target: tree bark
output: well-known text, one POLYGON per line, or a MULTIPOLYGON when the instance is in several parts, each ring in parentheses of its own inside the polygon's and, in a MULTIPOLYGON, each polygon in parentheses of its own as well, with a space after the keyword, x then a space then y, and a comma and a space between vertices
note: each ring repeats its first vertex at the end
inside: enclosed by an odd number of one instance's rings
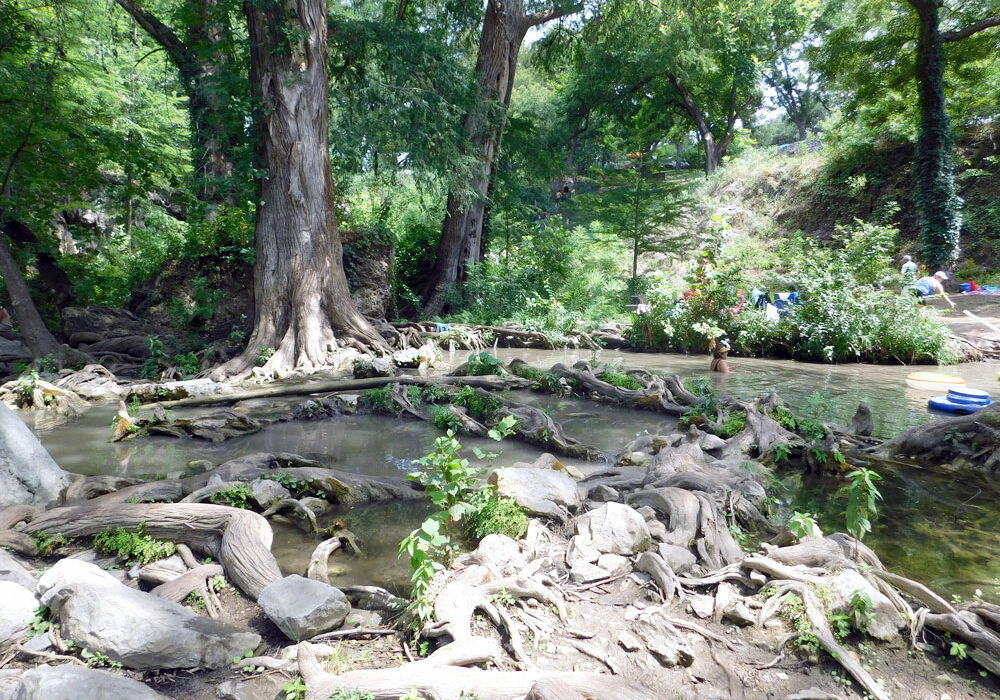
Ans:
POLYGON ((262 153, 267 167, 267 177, 259 182, 260 191, 255 232, 255 325, 246 349, 240 356, 216 369, 215 377, 245 373, 254 364, 263 346, 275 349, 263 370, 279 377, 294 369, 309 370, 326 364, 328 352, 338 350, 337 332, 380 348, 385 343, 352 302, 342 262, 343 252, 333 205, 335 196, 329 158, 327 4, 321 0, 291 0, 287 3, 245 3, 250 37, 253 92, 263 105, 260 127, 262 153))
POLYGON ((66 274, 58 265, 54 256, 41 248, 38 238, 29 226, 16 219, 10 219, 3 223, 3 232, 11 242, 21 249, 29 248, 34 254, 36 263, 42 281, 48 289, 53 303, 59 308, 70 305, 75 296, 72 283, 66 274))
POLYGON ((915 198, 919 214, 923 255, 932 268, 945 268, 956 259, 962 218, 962 200, 955 194, 954 173, 951 150, 950 122, 944 90, 944 55, 939 25, 939 8, 937 0, 907 0, 919 16, 916 69, 921 119, 915 168, 915 198))
POLYGON ((476 73, 479 78, 478 105, 495 105, 498 114, 480 111, 467 113, 464 118, 464 130, 472 150, 477 153, 478 160, 468 186, 469 196, 462 196, 453 189, 448 196, 446 213, 435 263, 422 294, 425 316, 433 316, 441 313, 445 306, 444 292, 452 285, 465 280, 468 264, 480 261, 485 247, 484 222, 494 164, 502 141, 520 46, 528 29, 579 10, 580 5, 525 15, 523 0, 489 0, 479 43, 476 73))
POLYGON ((16 319, 25 342, 35 357, 50 355, 61 355, 63 349, 45 325, 30 294, 25 278, 12 254, 5 235, 0 235, 0 273, 11 300, 13 315, 16 319))

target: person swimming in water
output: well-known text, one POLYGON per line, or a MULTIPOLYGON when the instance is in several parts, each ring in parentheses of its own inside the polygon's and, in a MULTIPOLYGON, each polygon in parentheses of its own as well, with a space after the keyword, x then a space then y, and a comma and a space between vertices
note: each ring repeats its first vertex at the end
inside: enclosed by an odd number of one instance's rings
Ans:
POLYGON ((730 373, 732 372, 727 363, 727 359, 730 347, 727 341, 723 340, 716 344, 713 350, 713 358, 710 367, 710 372, 730 373))

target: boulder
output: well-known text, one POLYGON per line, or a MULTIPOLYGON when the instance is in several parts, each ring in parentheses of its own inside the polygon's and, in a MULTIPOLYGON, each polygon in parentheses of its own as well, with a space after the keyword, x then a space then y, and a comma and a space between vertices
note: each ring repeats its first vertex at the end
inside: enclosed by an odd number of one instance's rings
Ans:
POLYGON ((489 482, 497 487, 499 493, 514 499, 517 504, 529 512, 562 520, 564 516, 559 506, 574 510, 580 506, 581 501, 576 482, 564 471, 546 469, 509 467, 494 470, 488 478, 489 482))
POLYGON ((601 552, 596 548, 591 540, 585 536, 577 535, 572 537, 567 548, 566 557, 566 562, 568 566, 572 567, 579 563, 586 563, 590 564, 594 563, 599 559, 601 552))
POLYGON ((629 466, 648 467, 652 462, 652 455, 648 453, 640 451, 634 451, 622 454, 616 462, 617 466, 629 466))
POLYGON ((266 509, 271 505, 286 498, 290 498, 291 494, 289 490, 273 479, 264 479, 258 478, 251 482, 250 486, 254 498, 262 509, 266 509))
POLYGON ((297 575, 291 575, 267 585, 259 596, 258 603, 276 626, 289 638, 295 641, 301 641, 338 628, 343 624, 352 606, 341 590, 327 584, 297 575))
POLYGON ((506 535, 495 533, 488 535, 481 540, 477 548, 469 557, 470 561, 487 566, 499 574, 518 571, 525 566, 525 559, 521 552, 518 542, 506 535))
POLYGON ((38 588, 42 604, 48 607, 61 626, 64 638, 72 639, 78 646, 101 652, 128 667, 138 669, 183 668, 216 668, 229 665, 234 657, 258 646, 261 638, 248 630, 198 615, 186 607, 126 586, 98 567, 79 560, 62 559, 39 579, 38 588))
POLYGON ((180 438, 191 437, 216 442, 220 442, 231 438, 255 433, 261 431, 261 424, 248 416, 243 415, 231 410, 221 410, 210 414, 203 415, 189 419, 179 419, 164 423, 153 423, 144 426, 149 434, 158 435, 165 435, 180 438))
POLYGON ((14 700, 20 683, 20 679, 22 671, 10 669, 4 670, 0 669, 0 700, 14 700))
POLYGON ((676 666, 690 666, 694 661, 694 655, 684 636, 667 620, 662 616, 655 613, 647 613, 641 615, 635 623, 634 630, 638 636, 661 665, 669 667, 676 666))
POLYGON ((29 348, 19 341, 0 338, 0 358, 13 360, 20 359, 27 359, 32 358, 32 354, 29 348))
POLYGON ((609 572, 593 564, 582 561, 579 561, 571 567, 569 574, 571 581, 580 584, 587 583, 609 577, 609 572))
POLYGON ((0 508, 13 505, 31 505, 46 507, 60 498, 61 492, 70 484, 70 475, 59 467, 24 422, 5 405, 0 402, 0 508))
POLYGON ((686 548, 675 545, 664 543, 658 545, 658 552, 663 559, 675 574, 681 575, 692 569, 697 563, 697 557, 686 548))
POLYGON ((883 641, 895 640, 905 623, 902 617, 887 597, 879 591, 858 572, 850 569, 844 569, 829 578, 831 601, 830 608, 832 613, 850 614, 852 597, 858 592, 864 592, 871 602, 871 611, 873 615, 865 631, 868 635, 883 641))
POLYGON ((587 496, 589 500, 597 502, 616 502, 620 500, 620 495, 618 491, 611 487, 604 484, 600 484, 590 489, 587 496))
POLYGON ((648 549, 652 542, 650 532, 642 515, 629 506, 616 503, 607 503, 600 507, 576 518, 576 533, 589 538, 600 552, 606 553, 630 555, 648 549))
POLYGON ((36 585, 36 581, 30 572, 17 560, 13 554, 5 549, 0 548, 0 582, 11 582, 19 585, 27 589, 33 593, 36 585))
POLYGON ((262 675, 257 677, 244 680, 227 680, 216 686, 215 700, 273 700, 277 697, 284 698, 285 692, 278 694, 285 682, 285 676, 276 676, 262 675))
POLYGON ((161 695, 140 682, 117 674, 70 664, 56 666, 41 666, 28 671, 22 675, 14 700, 168 700, 167 696, 161 695))
POLYGON ((3 648, 19 640, 28 629, 34 616, 35 611, 39 604, 33 593, 17 583, 6 581, 0 581, 0 601, 4 601, 0 607, 0 648, 3 648))
POLYGON ((355 359, 352 373, 355 378, 360 379, 378 377, 389 377, 394 376, 395 372, 391 362, 387 358, 381 357, 373 357, 369 355, 362 355, 355 359))
POLYGON ((608 572, 608 575, 615 577, 626 573, 631 570, 631 564, 629 558, 616 554, 602 554, 597 560, 596 565, 600 568, 608 572))

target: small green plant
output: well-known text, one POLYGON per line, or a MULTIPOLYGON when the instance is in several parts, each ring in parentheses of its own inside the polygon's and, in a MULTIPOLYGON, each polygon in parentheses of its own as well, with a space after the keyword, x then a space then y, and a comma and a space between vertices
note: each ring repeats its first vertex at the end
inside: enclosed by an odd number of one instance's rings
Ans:
POLYGON ((250 505, 253 494, 252 490, 247 484, 239 483, 229 488, 217 491, 211 495, 209 499, 212 503, 226 505, 242 509, 251 509, 250 505))
POLYGON ((495 604, 505 607, 510 607, 514 605, 515 599, 507 589, 502 589, 489 597, 489 600, 495 604))
POLYGON ((108 667, 117 670, 122 669, 122 664, 111 660, 107 655, 99 651, 92 651, 84 647, 80 652, 81 657, 89 667, 108 667))
MULTIPOLYGON (((449 430, 447 434, 434 440, 434 451, 417 461, 424 469, 409 474, 409 478, 424 485, 426 493, 436 509, 421 525, 402 540, 399 547, 399 555, 406 553, 410 557, 411 579, 413 585, 411 611, 420 622, 428 620, 434 611, 428 595, 430 584, 435 574, 442 569, 455 552, 454 526, 476 510, 471 502, 479 471, 458 455, 461 445, 455 438, 454 432, 449 430)), ((499 440, 513 432, 517 420, 507 415, 488 434, 492 439, 499 440)))
POLYGON ((836 638, 842 642, 849 636, 851 629, 851 617, 845 613, 837 613, 830 616, 831 628, 836 638))
POLYGON ((303 679, 299 676, 296 676, 293 680, 288 683, 281 689, 284 694, 284 700, 305 700, 307 689, 303 679))
POLYGON ((792 445, 789 443, 774 443, 773 448, 775 455, 775 462, 780 463, 789 460, 791 453, 792 445))
POLYGON ((617 387, 632 390, 642 390, 642 385, 633 377, 624 372, 624 368, 620 367, 607 367, 598 375, 598 379, 617 387))
POLYGON ((275 354, 275 348, 264 345, 258 347, 258 354, 256 360, 257 366, 262 366, 275 354))
POLYGON ((276 472, 266 472, 261 474, 261 479, 272 480, 278 483, 293 493, 305 491, 309 488, 309 482, 295 477, 287 471, 280 471, 276 472))
POLYGON ((800 648, 810 653, 816 653, 821 648, 805 609, 805 605, 801 598, 794 594, 790 594, 785 597, 781 610, 781 617, 789 623, 797 634, 796 638, 791 642, 792 646, 800 648))
POLYGON ((960 660, 963 660, 967 658, 967 644, 952 641, 950 647, 949 655, 955 657, 960 660))
POLYGON ((875 618, 872 601, 868 593, 863 590, 859 589, 853 595, 850 601, 850 616, 853 627, 865 635, 869 628, 874 622, 875 618))
MULTIPOLYGON (((341 688, 337 688, 334 693, 327 697, 326 700, 374 700, 374 696, 371 692, 364 690, 341 688)), ((421 696, 415 694, 415 690, 411 690, 407 695, 401 696, 400 700, 405 700, 408 698, 420 698, 421 696)))
POLYGON ((171 362, 185 379, 193 377, 198 374, 201 370, 200 362, 194 352, 175 354, 171 362))
POLYGON ((213 590, 217 593, 221 592, 228 584, 226 580, 225 576, 220 574, 213 577, 209 582, 213 590))
POLYGON ((34 614, 29 626, 31 631, 36 635, 47 633, 51 626, 51 613, 48 607, 44 606, 39 606, 34 610, 34 614))
POLYGON ((788 522, 788 528, 796 537, 801 538, 809 536, 818 537, 822 534, 813 515, 812 514, 795 511, 788 522))
POLYGON ((196 591, 192 591, 184 600, 184 604, 199 612, 205 610, 207 606, 204 598, 196 591))
POLYGON ((741 411, 728 412, 722 422, 719 432, 721 437, 728 438, 740 433, 744 429, 746 422, 746 414, 741 411))
POLYGON ((462 421, 460 417, 451 411, 448 405, 432 405, 430 408, 431 420, 439 429, 456 433, 460 432, 462 428, 462 421))
POLYGON ((54 553, 58 549, 68 544, 69 540, 60 534, 49 535, 46 531, 42 530, 35 535, 34 543, 38 552, 39 556, 48 556, 54 553))
POLYGON ((529 519, 521 507, 511 498, 497 494, 496 487, 490 486, 473 494, 471 500, 474 510, 468 516, 466 533, 478 540, 490 534, 502 534, 517 540, 523 537, 527 530, 529 519))
POLYGON ((108 528, 94 536, 94 546, 103 552, 116 555, 128 563, 137 562, 144 565, 156 560, 175 554, 176 549, 173 543, 154 539, 143 533, 144 525, 140 524, 134 532, 121 528, 112 529, 108 528))
POLYGON ((484 375, 494 375, 505 376, 509 374, 504 363, 486 351, 483 351, 469 356, 468 364, 468 371, 469 375, 477 376, 484 375))
POLYGON ((846 475, 850 481, 848 488, 848 502, 846 512, 846 524, 848 532, 858 540, 863 539, 864 535, 871 531, 871 520, 877 517, 877 501, 882 500, 882 496, 875 486, 875 482, 881 479, 878 473, 864 467, 860 467, 846 475))
POLYGON ((365 401, 372 411, 376 413, 385 414, 398 415, 400 410, 391 396, 392 388, 388 385, 374 388, 367 391, 365 395, 365 401))

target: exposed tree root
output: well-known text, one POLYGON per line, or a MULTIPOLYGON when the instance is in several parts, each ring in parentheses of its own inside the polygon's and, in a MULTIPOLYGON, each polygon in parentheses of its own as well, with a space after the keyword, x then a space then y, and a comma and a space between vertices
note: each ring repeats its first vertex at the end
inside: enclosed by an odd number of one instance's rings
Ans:
POLYGON ((149 536, 174 542, 182 542, 219 560, 225 569, 228 578, 242 591, 255 600, 267 585, 283 577, 271 552, 272 531, 266 520, 258 514, 245 510, 209 504, 116 504, 106 507, 99 502, 53 509, 28 523, 25 530, 33 535, 43 531, 70 537, 94 535, 110 527, 134 530, 141 525, 149 536))

